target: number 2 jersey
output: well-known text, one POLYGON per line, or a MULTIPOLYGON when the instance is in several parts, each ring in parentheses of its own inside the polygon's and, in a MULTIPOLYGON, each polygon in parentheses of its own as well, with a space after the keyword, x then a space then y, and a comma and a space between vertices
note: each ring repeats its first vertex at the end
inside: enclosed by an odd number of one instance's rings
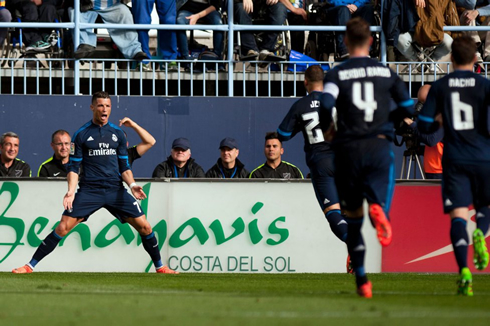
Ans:
POLYGON ((433 128, 439 127, 434 118, 438 113, 442 113, 444 132, 444 143, 443 162, 447 161, 463 163, 480 162, 490 162, 490 154, 489 115, 488 108, 490 101, 490 84, 489 80, 470 71, 458 70, 433 83, 425 104, 420 112, 418 126, 423 132, 428 132, 433 128))
POLYGON ((398 114, 401 118, 413 114, 413 101, 410 96, 403 81, 389 68, 374 60, 367 57, 354 57, 335 67, 326 74, 324 81, 324 96, 321 104, 327 108, 337 107, 337 132, 333 143, 343 143, 360 139, 375 137, 382 134, 388 139, 393 139, 393 120, 398 114), (394 99, 397 108, 392 112, 394 99))
POLYGON ((330 143, 325 141, 324 134, 329 128, 332 122, 332 116, 329 111, 321 108, 320 100, 322 95, 322 92, 313 92, 295 102, 282 122, 277 130, 281 140, 288 140, 296 135, 300 130, 303 134, 305 143, 304 147, 305 153, 310 153, 316 151, 323 151, 330 150, 330 143))

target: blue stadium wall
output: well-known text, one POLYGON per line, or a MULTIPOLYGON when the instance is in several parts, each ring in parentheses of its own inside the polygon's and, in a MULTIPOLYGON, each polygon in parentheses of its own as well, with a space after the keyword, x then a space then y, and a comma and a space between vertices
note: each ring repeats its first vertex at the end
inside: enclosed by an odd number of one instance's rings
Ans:
MULTIPOLYGON (((250 171, 265 161, 263 152, 264 134, 268 131, 274 131, 296 99, 292 98, 228 98, 180 97, 174 98, 113 96, 111 122, 116 123, 125 116, 129 117, 149 131, 157 141, 156 145, 141 159, 135 162, 133 168, 136 177, 150 177, 156 165, 169 156, 172 140, 178 137, 188 137, 192 142, 192 157, 206 170, 216 163, 219 153, 218 147, 221 139, 225 137, 233 137, 238 141, 240 148, 239 158, 250 171)), ((72 134, 83 124, 92 118, 90 107, 90 96, 55 96, 1 95, 0 132, 13 131, 20 135, 20 149, 18 157, 30 164, 34 177, 37 173, 39 165, 51 156, 50 137, 56 129, 65 129, 72 134)), ((286 143, 283 159, 298 166, 306 176, 308 172, 304 157, 302 135, 286 143)), ((400 148, 394 147, 398 178, 400 170, 403 152, 400 148)), ((140 141, 136 133, 129 128, 123 127, 127 132, 130 145, 136 144, 140 141)))

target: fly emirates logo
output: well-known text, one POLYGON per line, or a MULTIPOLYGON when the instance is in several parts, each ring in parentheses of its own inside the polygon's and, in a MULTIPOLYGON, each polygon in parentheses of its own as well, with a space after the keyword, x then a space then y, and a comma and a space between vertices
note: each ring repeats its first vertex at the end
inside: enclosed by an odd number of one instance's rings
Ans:
POLYGON ((89 149, 89 153, 88 151, 89 156, 99 156, 116 155, 116 149, 112 148, 109 147, 111 146, 107 143, 99 143, 99 149, 89 149))

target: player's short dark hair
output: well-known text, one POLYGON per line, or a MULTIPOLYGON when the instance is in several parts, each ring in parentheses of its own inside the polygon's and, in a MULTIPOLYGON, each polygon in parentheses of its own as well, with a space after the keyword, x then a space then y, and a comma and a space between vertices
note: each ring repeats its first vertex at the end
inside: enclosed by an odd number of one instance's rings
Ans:
POLYGON ((324 72, 320 65, 314 65, 310 66, 309 66, 305 72, 305 79, 309 82, 323 82, 324 76, 324 72))
POLYGON ((0 136, 0 145, 3 146, 6 137, 10 137, 19 139, 19 137, 16 133, 12 132, 6 132, 0 136))
POLYGON ((281 139, 280 141, 279 136, 277 132, 267 132, 265 136, 265 141, 273 139, 277 139, 282 145, 281 139))
POLYGON ((477 47, 475 42, 471 37, 467 36, 462 36, 454 39, 451 47, 452 53, 452 57, 455 64, 460 65, 465 65, 473 63, 474 58, 477 50, 477 47))
POLYGON ((97 100, 97 99, 101 98, 102 99, 110 99, 110 96, 108 92, 103 91, 99 91, 95 93, 94 93, 92 97, 92 102, 90 103, 95 104, 97 100))
POLYGON ((350 47, 356 47, 363 46, 367 43, 371 36, 370 26, 368 22, 363 19, 359 17, 351 18, 347 23, 346 28, 346 37, 348 41, 350 47))
POLYGON ((54 138, 58 135, 63 135, 67 134, 69 136, 71 135, 65 130, 61 129, 56 131, 52 134, 51 141, 53 144, 54 142, 54 138))

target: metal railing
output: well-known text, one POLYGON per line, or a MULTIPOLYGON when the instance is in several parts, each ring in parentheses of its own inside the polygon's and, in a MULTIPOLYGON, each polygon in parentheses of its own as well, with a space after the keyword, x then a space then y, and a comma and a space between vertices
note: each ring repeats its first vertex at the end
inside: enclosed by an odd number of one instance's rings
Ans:
MULTIPOLYGON (((234 25, 233 8, 234 1, 228 1, 227 25, 202 25, 108 24, 88 24, 80 22, 79 0, 75 0, 73 22, 61 23, 0 23, 0 28, 5 27, 24 28, 29 27, 57 29, 61 28, 73 30, 73 41, 75 50, 80 42, 80 30, 98 28, 108 29, 157 30, 210 30, 227 32, 227 58, 223 61, 198 61, 204 65, 204 73, 195 69, 192 61, 178 60, 150 60, 151 71, 144 71, 141 65, 135 69, 131 60, 123 59, 86 59, 48 58, 44 59, 24 58, 19 64, 18 59, 4 58, 9 67, 0 68, 0 93, 5 93, 2 87, 2 79, 10 77, 10 94, 32 94, 49 93, 67 94, 68 87, 73 94, 90 93, 95 89, 104 89, 110 86, 116 95, 151 95, 180 96, 185 95, 240 96, 300 96, 304 94, 302 87, 303 75, 298 67, 304 65, 323 63, 332 66, 334 62, 295 62, 285 61, 269 65, 264 69, 258 68, 259 62, 244 63, 236 60, 233 55, 235 48, 234 31, 309 31, 313 32, 334 31, 345 31, 345 26, 281 26, 259 25, 234 25), (173 71, 169 66, 171 61, 177 61, 177 70, 173 71), (221 72, 218 65, 224 63, 228 66, 221 72), (74 69, 69 69, 64 66, 69 61, 74 69), (189 66, 188 71, 180 71, 185 64, 189 66), (35 62, 35 66, 31 67, 28 62, 35 62), (102 69, 95 68, 100 64, 102 69)), ((382 63, 389 64, 408 83, 411 91, 412 84, 430 82, 437 79, 441 74, 424 73, 424 68, 419 75, 412 73, 411 65, 416 64, 411 62, 387 62, 387 47, 381 26, 372 26, 371 30, 380 34, 380 57, 382 63), (408 74, 401 74, 401 65, 408 66, 408 74)), ((453 26, 444 28, 448 31, 490 31, 488 26, 453 26)), ((449 72, 449 63, 438 63, 446 67, 445 71, 449 72)))

